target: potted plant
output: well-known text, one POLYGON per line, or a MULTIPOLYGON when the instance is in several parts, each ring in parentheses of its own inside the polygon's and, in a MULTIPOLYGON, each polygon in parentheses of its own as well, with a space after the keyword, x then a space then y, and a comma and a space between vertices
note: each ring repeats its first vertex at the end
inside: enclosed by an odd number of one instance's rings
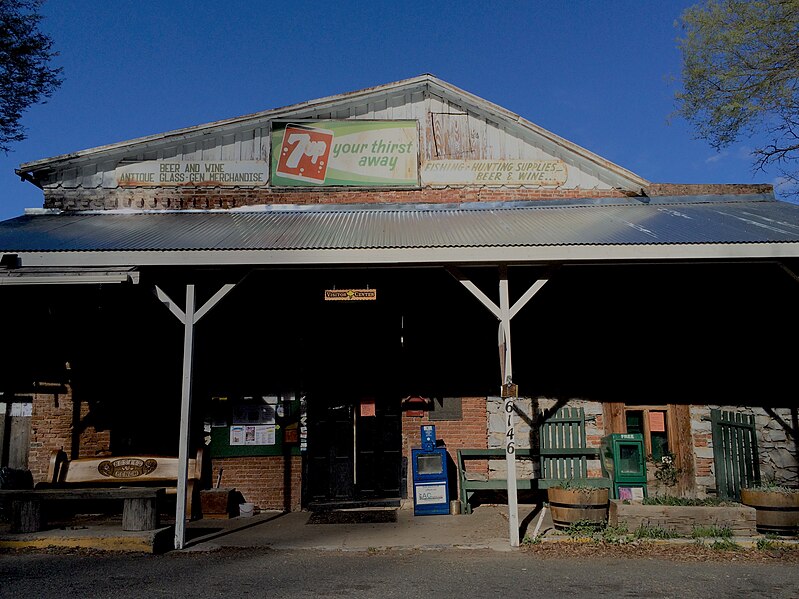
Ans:
POLYGON ((675 487, 679 481, 679 477, 684 473, 683 469, 678 467, 676 456, 669 452, 662 455, 659 459, 655 459, 652 455, 648 456, 647 461, 654 465, 654 476, 661 485, 668 488, 675 487))
POLYGON ((746 505, 754 507, 756 511, 756 530, 763 534, 774 534, 782 536, 794 536, 799 534, 799 488, 782 486, 771 482, 759 485, 741 489, 741 502, 746 505))
POLYGON ((590 522, 600 526, 606 523, 608 518, 609 490, 589 484, 583 479, 567 479, 556 485, 549 487, 547 491, 549 505, 553 522, 556 529, 565 529, 578 522, 590 522))

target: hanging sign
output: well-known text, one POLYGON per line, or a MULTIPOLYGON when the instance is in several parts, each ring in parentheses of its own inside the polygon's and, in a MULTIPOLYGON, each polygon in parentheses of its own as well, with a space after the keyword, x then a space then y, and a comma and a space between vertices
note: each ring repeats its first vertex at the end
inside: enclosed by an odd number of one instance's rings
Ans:
POLYGON ((324 301, 367 301, 376 300, 376 289, 333 289, 324 291, 324 301))

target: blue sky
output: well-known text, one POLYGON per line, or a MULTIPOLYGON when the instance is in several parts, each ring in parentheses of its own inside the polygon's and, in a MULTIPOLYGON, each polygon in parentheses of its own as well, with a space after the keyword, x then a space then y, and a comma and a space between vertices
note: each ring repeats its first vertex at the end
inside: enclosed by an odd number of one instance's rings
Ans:
POLYGON ((24 162, 274 108, 430 73, 456 86, 499 105, 656 183, 778 183, 778 172, 753 173, 750 153, 754 140, 744 140, 719 154, 704 141, 695 140, 686 122, 671 117, 681 70, 675 21, 692 2, 676 0, 541 1, 457 1, 408 0, 401 2, 342 0, 336 2, 207 0, 47 0, 42 8, 42 30, 52 36, 66 80, 47 103, 30 108, 22 117, 29 136, 7 155, 0 154, 0 220, 18 216, 28 207, 42 207, 42 191, 18 179, 13 170, 24 162))

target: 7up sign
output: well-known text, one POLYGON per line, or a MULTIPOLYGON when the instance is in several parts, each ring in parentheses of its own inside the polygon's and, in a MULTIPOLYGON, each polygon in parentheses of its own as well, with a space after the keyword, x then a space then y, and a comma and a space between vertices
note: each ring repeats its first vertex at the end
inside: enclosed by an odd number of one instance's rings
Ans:
POLYGON ((286 126, 284 130, 276 172, 279 176, 311 183, 320 184, 324 183, 328 166, 328 159, 331 149, 334 136, 332 131, 294 124, 286 126))

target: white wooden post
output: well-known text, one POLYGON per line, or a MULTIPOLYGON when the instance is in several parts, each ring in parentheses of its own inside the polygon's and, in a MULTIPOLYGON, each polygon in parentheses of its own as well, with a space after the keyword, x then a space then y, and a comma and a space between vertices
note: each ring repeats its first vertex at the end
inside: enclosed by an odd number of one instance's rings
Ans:
POLYGON ((185 312, 178 307, 159 287, 155 286, 155 293, 159 299, 184 325, 183 362, 181 393, 181 403, 177 484, 177 492, 174 545, 177 550, 185 547, 186 509, 187 499, 186 494, 188 470, 190 430, 193 373, 194 325, 225 295, 234 288, 236 284, 226 284, 198 310, 195 311, 195 285, 186 285, 185 312))
POLYGON ((191 408, 193 369, 194 334, 195 314, 195 290, 194 285, 187 285, 184 324, 183 365, 181 395, 181 407, 179 445, 177 491, 177 500, 174 545, 176 549, 182 549, 185 544, 186 504, 186 494, 188 467, 189 439, 189 427, 191 415, 191 408))
POLYGON ((455 267, 447 268, 451 275, 464 285, 499 321, 499 346, 502 352, 500 357, 501 367, 503 409, 506 425, 505 447, 506 455, 510 545, 517 548, 520 544, 519 535, 518 500, 515 454, 516 447, 515 438, 515 388, 512 382, 512 365, 510 321, 529 300, 547 283, 548 279, 538 279, 511 307, 509 294, 507 265, 500 265, 500 279, 499 283, 500 305, 498 306, 455 267))
POLYGON ((505 442, 507 477, 508 513, 510 543, 511 547, 518 547, 520 543, 519 534, 518 500, 516 476, 515 450, 516 446, 515 437, 514 396, 509 391, 512 384, 512 363, 510 325, 510 305, 507 272, 507 268, 503 264, 500 268, 499 290, 500 294, 500 324, 502 332, 504 351, 504 364, 502 385, 503 413, 505 414, 506 428, 505 442))

